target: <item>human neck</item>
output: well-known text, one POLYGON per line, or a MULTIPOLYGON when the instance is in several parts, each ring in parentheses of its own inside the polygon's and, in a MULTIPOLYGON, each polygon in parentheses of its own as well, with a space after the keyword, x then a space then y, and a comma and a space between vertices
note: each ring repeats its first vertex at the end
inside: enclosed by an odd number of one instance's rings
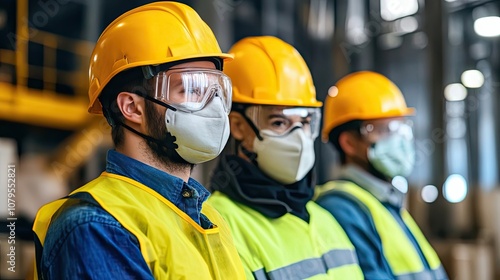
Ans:
POLYGON ((374 176, 381 180, 388 182, 391 182, 390 178, 388 178, 380 172, 374 168, 371 164, 360 159, 352 157, 347 157, 344 166, 349 165, 354 165, 368 173, 369 173, 374 176))
POLYGON ((179 164, 170 162, 166 163, 162 161, 154 155, 142 138, 137 138, 133 139, 138 141, 125 141, 121 146, 116 148, 117 151, 125 155, 157 169, 165 172, 173 176, 180 178, 186 183, 189 179, 191 174, 192 166, 185 164, 179 164))

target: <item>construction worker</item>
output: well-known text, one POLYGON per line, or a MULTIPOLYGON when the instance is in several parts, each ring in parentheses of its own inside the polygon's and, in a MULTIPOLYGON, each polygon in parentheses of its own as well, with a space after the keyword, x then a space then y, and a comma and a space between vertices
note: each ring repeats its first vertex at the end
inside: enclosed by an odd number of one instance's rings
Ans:
POLYGON ((225 60, 232 59, 231 55, 222 53, 212 32, 191 7, 175 2, 155 2, 134 9, 120 16, 107 27, 98 40, 91 57, 90 68, 89 113, 104 114, 112 128, 112 137, 116 148, 108 152, 106 170, 101 176, 73 192, 67 197, 44 206, 39 210, 34 226, 36 237, 36 277, 48 279, 244 279, 244 271, 228 227, 216 210, 204 203, 210 193, 190 176, 193 165, 216 158, 225 145, 229 136, 229 115, 231 104, 231 81, 222 71, 225 60))
POLYGON ((405 194, 390 183, 395 176, 408 176, 412 170, 415 158, 414 141, 411 122, 405 117, 414 114, 414 109, 407 107, 403 95, 396 85, 383 75, 368 70, 351 74, 341 79, 335 86, 330 89, 325 103, 322 139, 333 144, 340 156, 342 165, 338 180, 329 182, 318 188, 320 195, 316 202, 333 214, 344 229, 354 245, 366 279, 448 279, 437 255, 403 205, 405 194))
POLYGON ((358 265, 353 246, 340 226, 330 214, 312 201, 314 181, 312 170, 315 161, 314 150, 314 141, 319 133, 320 111, 322 103, 316 100, 315 90, 309 70, 299 53, 290 45, 275 37, 250 37, 237 42, 229 52, 235 55, 234 61, 228 64, 224 71, 233 80, 233 106, 230 114, 231 134, 238 144, 236 154, 222 158, 211 179, 211 187, 215 190, 208 202, 217 209, 229 224, 248 279, 362 279, 362 273, 358 265))

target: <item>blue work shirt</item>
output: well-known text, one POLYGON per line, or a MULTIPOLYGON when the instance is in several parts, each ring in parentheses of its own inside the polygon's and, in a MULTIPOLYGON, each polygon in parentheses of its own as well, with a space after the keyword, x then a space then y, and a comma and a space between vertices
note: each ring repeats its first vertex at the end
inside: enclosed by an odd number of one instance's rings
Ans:
MULTIPOLYGON (((95 203, 78 203, 63 210, 51 224, 46 236, 42 256, 39 262, 43 279, 154 279, 152 274, 141 253, 138 240, 129 232, 112 216, 95 203)), ((212 225, 208 218, 201 213, 202 204, 211 194, 200 184, 190 177, 187 184, 181 179, 126 156, 114 150, 108 151, 106 171, 112 173, 128 177, 149 187, 170 201, 204 228, 210 228, 212 225)), ((87 195, 83 201, 92 200, 91 196, 87 195)))
MULTIPOLYGON (((318 199, 317 203, 329 211, 334 216, 345 231, 351 240, 356 249, 360 266, 367 280, 392 279, 396 279, 383 253, 381 238, 376 230, 372 217, 369 214, 368 209, 363 209, 358 202, 347 196, 339 192, 333 192, 318 199)), ((339 178, 353 182, 366 190, 376 197, 392 215, 406 234, 418 253, 426 269, 431 269, 422 251, 415 238, 411 233, 403 221, 400 211, 404 201, 405 194, 395 188, 390 184, 377 178, 355 166, 349 164, 341 170, 339 178)))

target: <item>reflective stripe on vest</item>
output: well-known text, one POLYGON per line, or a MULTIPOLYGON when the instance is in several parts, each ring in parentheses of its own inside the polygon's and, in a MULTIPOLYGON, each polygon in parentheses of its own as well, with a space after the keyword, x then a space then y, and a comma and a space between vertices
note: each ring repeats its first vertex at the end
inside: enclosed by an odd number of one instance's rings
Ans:
POLYGON ((424 271, 420 272, 397 276, 397 280, 425 280, 430 279, 428 280, 441 279, 448 279, 447 275, 443 267, 441 266, 431 271, 424 271))
POLYGON ((394 275, 399 279, 416 279, 420 280, 433 279, 447 279, 446 274, 437 255, 409 213, 404 209, 401 210, 402 219, 417 242, 431 270, 425 270, 425 266, 420 257, 416 249, 406 234, 392 215, 375 197, 365 190, 351 182, 345 181, 333 181, 319 187, 320 196, 326 195, 330 192, 341 192, 347 195, 359 203, 362 203, 368 211, 374 223, 382 242, 383 252, 390 267, 394 275))
MULTIPOLYGON (((204 229, 169 201, 151 189, 129 178, 104 172, 101 176, 72 193, 87 192, 106 211, 114 217, 125 228, 137 238, 141 252, 155 279, 195 279, 199 280, 226 279, 245 279, 243 267, 235 247, 227 225, 217 211, 205 203, 201 212, 215 224, 215 228, 204 229)), ((43 245, 52 216, 69 199, 62 199, 46 205, 41 208, 36 217, 33 229, 43 245)))
POLYGON ((343 230, 330 213, 311 200, 306 206, 311 219, 308 223, 291 214, 286 214, 279 218, 274 219, 266 217, 260 213, 246 206, 233 201, 220 192, 215 192, 209 199, 209 203, 217 209, 230 225, 238 251, 252 278, 259 279, 328 279, 363 279, 363 275, 358 263, 357 257, 354 247, 343 230))
POLYGON ((358 263, 357 257, 355 252, 351 250, 343 250, 341 249, 329 251, 320 258, 302 260, 302 261, 268 272, 266 277, 266 273, 263 268, 253 273, 257 280, 276 279, 304 279, 312 277, 316 275, 326 274, 329 269, 334 269, 346 265, 354 265, 358 263))

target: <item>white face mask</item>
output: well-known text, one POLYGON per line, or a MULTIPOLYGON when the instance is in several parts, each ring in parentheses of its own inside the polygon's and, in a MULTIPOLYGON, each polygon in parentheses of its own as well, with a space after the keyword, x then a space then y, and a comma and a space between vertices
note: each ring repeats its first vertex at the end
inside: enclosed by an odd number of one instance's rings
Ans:
POLYGON ((219 155, 223 149, 229 137, 229 120, 220 97, 214 96, 212 101, 205 106, 202 110, 190 113, 179 111, 167 110, 165 117, 165 121, 167 129, 176 139, 175 143, 178 145, 177 152, 183 159, 192 164, 199 164, 213 159, 219 155))
POLYGON ((273 179, 285 185, 293 183, 303 179, 312 168, 315 162, 314 145, 314 140, 307 136, 302 128, 298 128, 287 134, 282 136, 278 136, 270 130, 265 129, 260 131, 263 141, 255 137, 254 144, 254 151, 257 155, 256 161, 260 170, 273 179))
POLYGON ((373 167, 383 174, 393 179, 396 176, 408 176, 413 169, 415 161, 415 149, 413 140, 398 134, 394 134, 394 135, 384 138, 376 142, 373 146, 368 149, 368 158, 373 167))

